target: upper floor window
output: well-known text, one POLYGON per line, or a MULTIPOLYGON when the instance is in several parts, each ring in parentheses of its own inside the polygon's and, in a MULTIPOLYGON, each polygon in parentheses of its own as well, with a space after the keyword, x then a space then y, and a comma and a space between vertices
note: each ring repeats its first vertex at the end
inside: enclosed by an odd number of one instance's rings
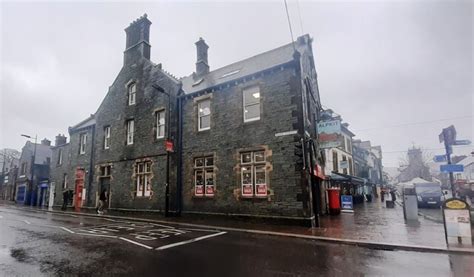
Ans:
POLYGON ((25 175, 26 174, 27 162, 23 162, 21 165, 20 172, 21 175, 25 175))
POLYGON ((215 185, 214 178, 215 180, 214 169, 214 159, 212 155, 207 157, 199 157, 194 160, 194 172, 195 194, 197 196, 214 196, 215 190, 215 185))
POLYGON ((260 112, 261 108, 260 99, 261 99, 260 90, 258 86, 257 86, 249 88, 243 90, 243 104, 244 118, 244 122, 254 121, 260 119, 260 112))
POLYGON ((63 184, 63 189, 66 189, 68 185, 68 178, 67 174, 65 174, 63 175, 63 179, 62 186, 63 184))
POLYGON ((338 172, 338 154, 337 152, 333 150, 332 153, 333 170, 333 171, 338 172))
POLYGON ((110 147, 110 139, 111 133, 110 135, 111 130, 110 126, 106 126, 105 128, 104 126, 104 149, 109 149, 110 147))
POLYGON ((132 145, 134 142, 134 120, 128 120, 127 123, 127 145, 132 145))
POLYGON ((198 129, 199 131, 206 130, 210 129, 210 119, 211 115, 210 104, 211 103, 209 99, 207 99, 198 102, 198 129))
POLYGON ((80 134, 80 146, 79 153, 81 154, 85 154, 86 145, 87 141, 87 134, 83 133, 84 134, 80 134))
POLYGON ((136 83, 130 83, 132 84, 128 85, 128 105, 134 105, 136 102, 136 83))
POLYGON ((135 175, 136 194, 139 197, 147 196, 151 196, 151 161, 146 161, 144 162, 139 162, 135 164, 135 175))
POLYGON ((57 165, 61 165, 62 163, 63 153, 61 148, 60 150, 59 148, 58 153, 57 165))
POLYGON ((255 151, 251 152, 241 153, 241 182, 242 196, 252 197, 253 196, 267 196, 267 172, 265 164, 265 151, 255 151))
POLYGON ((161 111, 156 112, 155 116, 156 118, 156 137, 157 139, 162 138, 164 138, 165 134, 165 110, 161 110, 161 111))

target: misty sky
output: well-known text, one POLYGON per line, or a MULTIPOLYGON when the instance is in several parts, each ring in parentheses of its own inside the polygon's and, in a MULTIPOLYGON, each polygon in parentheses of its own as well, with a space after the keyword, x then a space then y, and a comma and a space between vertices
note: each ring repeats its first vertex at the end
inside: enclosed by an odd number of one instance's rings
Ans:
MULTIPOLYGON (((211 70, 291 42, 283 1, 270 2, 213 2, 85 3, 1 3, 1 46, 0 147, 21 149, 26 141, 19 134, 25 133, 54 140, 56 133, 67 133, 67 129, 95 112, 121 67, 125 42, 124 28, 145 12, 152 22, 150 39, 152 47, 151 61, 163 64, 164 69, 179 77, 192 74, 196 58, 195 43, 202 36, 209 45, 209 59, 211 70)), ((382 146, 385 166, 397 166, 406 149, 414 144, 429 149, 443 148, 437 138, 442 128, 454 123, 458 131, 458 138, 474 140, 473 127, 474 103, 472 77, 473 73, 473 12, 472 1, 376 1, 370 2, 312 1, 300 1, 301 23, 296 1, 288 0, 293 29, 296 38, 304 32, 312 36, 322 104, 340 114, 359 138, 382 146), (429 121, 423 124, 398 125, 429 121)), ((455 149, 455 153, 468 153, 474 150, 472 146, 455 149)), ((440 154, 444 150, 428 150, 433 154, 440 154)))

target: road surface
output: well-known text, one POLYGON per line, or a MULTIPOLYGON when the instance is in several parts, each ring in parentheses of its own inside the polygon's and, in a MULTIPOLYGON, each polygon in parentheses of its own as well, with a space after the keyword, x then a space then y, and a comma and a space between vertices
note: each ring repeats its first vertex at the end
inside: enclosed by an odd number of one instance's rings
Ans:
POLYGON ((474 276, 474 255, 454 255, 443 254, 376 250, 347 245, 318 242, 311 240, 223 231, 210 228, 185 228, 181 226, 170 224, 163 225, 111 219, 60 214, 18 209, 11 206, 0 206, 0 276, 98 276, 109 275, 144 276, 357 276, 474 276))

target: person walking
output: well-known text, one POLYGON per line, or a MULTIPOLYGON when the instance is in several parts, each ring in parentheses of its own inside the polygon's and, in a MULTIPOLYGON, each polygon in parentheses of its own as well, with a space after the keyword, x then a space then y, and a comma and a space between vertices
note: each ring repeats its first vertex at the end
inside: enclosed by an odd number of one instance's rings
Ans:
POLYGON ((99 204, 98 211, 97 209, 98 214, 104 214, 104 209, 106 205, 107 197, 107 190, 105 189, 103 189, 99 197, 99 204))
POLYGON ((65 211, 67 209, 67 205, 69 201, 69 192, 67 189, 63 191, 63 203, 61 209, 61 210, 65 211))

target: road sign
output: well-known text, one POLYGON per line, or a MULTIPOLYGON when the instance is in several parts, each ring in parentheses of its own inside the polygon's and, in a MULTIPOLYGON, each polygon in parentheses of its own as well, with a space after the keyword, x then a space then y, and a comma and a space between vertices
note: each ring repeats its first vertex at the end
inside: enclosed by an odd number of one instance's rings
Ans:
POLYGON ((166 140, 165 143, 166 151, 168 152, 172 152, 174 151, 174 147, 173 142, 172 140, 166 140))
POLYGON ((444 165, 441 165, 440 167, 440 171, 443 172, 463 172, 464 170, 464 169, 463 165, 459 164, 448 164, 444 165))
POLYGON ((455 127, 452 125, 448 127, 443 129, 442 133, 439 135, 440 141, 440 142, 444 142, 443 141, 448 145, 449 145, 453 144, 456 139, 456 137, 457 133, 455 127))
POLYGON ((447 159, 446 155, 435 155, 433 160, 435 161, 433 162, 446 162, 447 160, 447 159))
POLYGON ((455 140, 453 144, 456 145, 470 145, 471 143, 471 141, 469 140, 455 140))

